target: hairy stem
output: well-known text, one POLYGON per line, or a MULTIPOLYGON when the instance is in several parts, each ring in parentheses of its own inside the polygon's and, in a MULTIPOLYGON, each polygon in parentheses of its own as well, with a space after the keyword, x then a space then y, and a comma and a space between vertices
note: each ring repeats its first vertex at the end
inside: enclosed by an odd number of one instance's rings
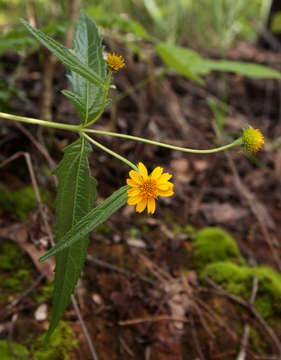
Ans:
POLYGON ((219 147, 211 149, 200 150, 181 147, 150 140, 144 138, 123 134, 99 130, 89 129, 84 128, 82 131, 83 132, 95 133, 96 134, 113 136, 141 142, 148 143, 152 145, 160 146, 163 147, 184 152, 194 153, 201 154, 209 154, 214 153, 228 149, 232 147, 237 146, 242 144, 242 142, 241 138, 236 139, 235 141, 229 144, 219 147))
POLYGON ((131 162, 117 153, 111 150, 93 139, 87 135, 86 136, 85 132, 81 131, 81 135, 85 137, 88 141, 100 148, 104 151, 122 161, 125 163, 133 169, 139 172, 138 168, 131 162))

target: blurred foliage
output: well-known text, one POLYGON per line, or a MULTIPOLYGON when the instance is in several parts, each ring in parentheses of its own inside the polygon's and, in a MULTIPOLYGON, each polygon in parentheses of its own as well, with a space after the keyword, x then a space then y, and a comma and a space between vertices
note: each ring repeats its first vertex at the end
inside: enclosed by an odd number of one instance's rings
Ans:
MULTIPOLYGON (((83 1, 86 9, 96 20, 105 14, 109 19, 112 14, 120 14, 120 18, 126 21, 133 20, 142 25, 150 37, 173 44, 182 44, 206 50, 210 49, 223 51, 232 46, 234 42, 245 39, 248 40, 253 40, 257 37, 256 29, 252 26, 251 21, 252 18, 261 23, 265 23, 271 4, 271 0, 253 0, 249 2, 244 0, 199 0, 195 1, 189 0, 142 0, 138 1, 124 0, 106 0, 102 2, 98 0, 92 1, 83 1)), ((133 35, 137 35, 135 31, 132 31, 133 35)))
POLYGON ((20 295, 23 291, 30 283, 31 279, 32 280, 34 269, 29 259, 25 256, 23 256, 21 249, 15 244, 9 241, 2 241, 0 244, 0 278, 1 288, 0 301, 0 305, 7 303, 8 299, 12 299, 16 296, 20 295))
POLYGON ((281 33, 281 11, 280 11, 276 13, 272 19, 270 26, 271 31, 275 33, 281 33))
MULTIPOLYGON (((9 212, 14 213, 23 220, 25 220, 28 218, 29 212, 37 207, 37 203, 34 191, 31 186, 26 186, 17 191, 13 191, 6 189, 0 188, 0 210, 9 212)), ((44 200, 46 200, 46 193, 42 191, 44 200)))

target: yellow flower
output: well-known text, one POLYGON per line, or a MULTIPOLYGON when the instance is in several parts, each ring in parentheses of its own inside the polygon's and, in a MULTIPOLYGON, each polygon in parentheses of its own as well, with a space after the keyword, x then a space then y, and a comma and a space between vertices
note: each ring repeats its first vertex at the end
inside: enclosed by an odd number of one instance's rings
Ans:
POLYGON ((260 130, 249 127, 248 129, 244 130, 243 134, 242 141, 244 145, 244 149, 248 152, 255 153, 261 149, 263 144, 264 144, 264 137, 260 130))
POLYGON ((116 71, 124 67, 125 65, 124 59, 123 59, 121 55, 119 56, 115 55, 115 53, 111 54, 108 54, 106 61, 108 66, 111 70, 116 71))
POLYGON ((163 168, 158 166, 152 171, 151 175, 148 175, 148 171, 144 164, 140 162, 137 166, 139 171, 131 170, 129 173, 130 178, 127 179, 127 184, 132 188, 127 190, 128 195, 129 197, 127 203, 130 205, 136 205, 136 211, 140 213, 144 211, 147 206, 147 212, 153 214, 155 211, 155 197, 160 196, 168 197, 174 195, 173 188, 173 184, 168 181, 172 176, 171 174, 167 173, 163 173, 163 168))

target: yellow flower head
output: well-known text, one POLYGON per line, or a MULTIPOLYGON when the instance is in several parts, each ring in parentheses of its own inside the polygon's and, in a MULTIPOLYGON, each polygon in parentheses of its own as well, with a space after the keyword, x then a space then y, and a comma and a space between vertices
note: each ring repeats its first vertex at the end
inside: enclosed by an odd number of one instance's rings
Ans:
POLYGON ((119 56, 115 55, 115 53, 111 54, 108 54, 106 61, 108 66, 111 70, 116 71, 124 67, 125 65, 124 59, 123 59, 121 55, 119 56))
POLYGON ((248 129, 244 130, 243 134, 242 141, 243 142, 245 151, 253 153, 255 153, 261 149, 263 144, 264 144, 264 137, 260 130, 249 127, 248 129))
POLYGON ((163 173, 163 168, 158 166, 152 171, 151 175, 148 175, 148 171, 144 164, 140 162, 137 166, 139 171, 131 170, 129 173, 130 178, 127 179, 127 183, 131 188, 127 190, 128 195, 129 197, 127 203, 130 205, 136 205, 136 211, 140 213, 144 211, 147 206, 147 212, 153 214, 155 211, 155 197, 160 196, 168 197, 174 195, 173 188, 173 184, 168 181, 172 176, 171 174, 167 173, 163 173))

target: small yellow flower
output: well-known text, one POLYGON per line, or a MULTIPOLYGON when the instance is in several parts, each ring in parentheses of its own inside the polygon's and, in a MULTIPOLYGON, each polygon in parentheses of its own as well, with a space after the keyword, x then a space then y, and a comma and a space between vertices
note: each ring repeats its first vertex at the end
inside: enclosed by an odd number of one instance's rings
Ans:
POLYGON ((127 203, 130 205, 136 205, 136 211, 140 213, 144 211, 147 206, 147 212, 153 214, 155 211, 155 197, 160 196, 168 197, 174 195, 173 188, 173 184, 168 181, 172 176, 171 174, 167 173, 163 173, 163 168, 157 166, 152 172, 149 176, 147 169, 143 163, 139 162, 137 166, 139 171, 131 170, 129 173, 130 178, 127 179, 127 184, 132 188, 127 190, 128 195, 129 197, 127 203))
POLYGON ((115 53, 111 54, 108 54, 106 61, 108 66, 111 70, 116 71, 124 67, 125 65, 124 59, 123 59, 121 55, 119 56, 115 55, 115 53))
POLYGON ((263 144, 264 144, 264 137, 260 130, 249 127, 248 129, 244 130, 243 134, 242 141, 244 145, 244 149, 248 152, 255 153, 261 149, 263 144))

